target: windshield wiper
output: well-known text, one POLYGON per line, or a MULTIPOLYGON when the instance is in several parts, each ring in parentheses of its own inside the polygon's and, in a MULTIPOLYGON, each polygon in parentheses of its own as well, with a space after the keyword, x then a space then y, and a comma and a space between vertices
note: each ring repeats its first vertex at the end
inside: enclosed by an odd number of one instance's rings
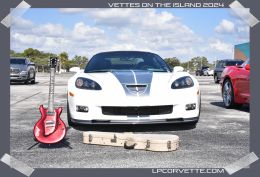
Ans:
POLYGON ((112 70, 92 70, 85 73, 95 73, 106 72, 110 72, 112 70))
POLYGON ((168 71, 157 70, 155 70, 153 71, 151 72, 166 72, 168 71))

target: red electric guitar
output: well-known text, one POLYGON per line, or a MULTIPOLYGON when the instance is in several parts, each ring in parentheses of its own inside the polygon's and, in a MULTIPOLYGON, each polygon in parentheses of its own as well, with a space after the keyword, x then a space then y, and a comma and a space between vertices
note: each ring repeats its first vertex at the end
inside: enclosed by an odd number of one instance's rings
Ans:
POLYGON ((41 113, 41 117, 39 121, 35 124, 33 133, 34 133, 35 138, 39 143, 48 144, 52 144, 60 142, 65 137, 66 133, 66 127, 63 121, 61 120, 60 116, 62 112, 62 108, 61 107, 57 108, 54 108, 54 91, 55 73, 55 69, 57 65, 58 60, 57 57, 51 57, 50 60, 50 76, 49 93, 48 104, 48 108, 44 108, 42 104, 39 108, 39 109, 41 113))

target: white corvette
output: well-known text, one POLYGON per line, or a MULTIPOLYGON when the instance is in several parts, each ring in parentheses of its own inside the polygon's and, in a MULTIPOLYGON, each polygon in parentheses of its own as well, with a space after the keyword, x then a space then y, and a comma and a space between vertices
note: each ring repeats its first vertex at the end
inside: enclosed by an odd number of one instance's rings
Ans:
POLYGON ((165 123, 188 123, 195 124, 198 122, 200 113, 200 93, 198 81, 193 76, 186 72, 182 72, 183 68, 178 66, 172 70, 161 57, 154 53, 135 51, 117 51, 113 52, 106 52, 97 54, 93 56, 87 65, 83 73, 78 72, 68 80, 68 122, 70 126, 81 124, 142 124, 165 123))

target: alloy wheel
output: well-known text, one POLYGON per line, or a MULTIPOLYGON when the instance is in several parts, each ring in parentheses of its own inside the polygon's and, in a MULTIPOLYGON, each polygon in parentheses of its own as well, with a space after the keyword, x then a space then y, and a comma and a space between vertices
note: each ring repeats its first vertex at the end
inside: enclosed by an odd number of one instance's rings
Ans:
POLYGON ((230 81, 226 81, 224 84, 223 91, 223 99, 225 106, 230 107, 232 103, 232 99, 233 93, 232 87, 230 81))

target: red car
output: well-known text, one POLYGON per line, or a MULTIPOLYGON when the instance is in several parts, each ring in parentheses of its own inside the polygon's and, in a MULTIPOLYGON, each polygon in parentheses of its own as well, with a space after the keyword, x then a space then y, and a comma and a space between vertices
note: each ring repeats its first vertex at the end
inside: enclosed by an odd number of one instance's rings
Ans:
POLYGON ((225 68, 221 75, 221 79, 220 82, 221 84, 223 101, 226 108, 229 108, 238 107, 244 104, 249 104, 250 100, 250 61, 248 58, 242 65, 236 66, 230 66, 225 68))

